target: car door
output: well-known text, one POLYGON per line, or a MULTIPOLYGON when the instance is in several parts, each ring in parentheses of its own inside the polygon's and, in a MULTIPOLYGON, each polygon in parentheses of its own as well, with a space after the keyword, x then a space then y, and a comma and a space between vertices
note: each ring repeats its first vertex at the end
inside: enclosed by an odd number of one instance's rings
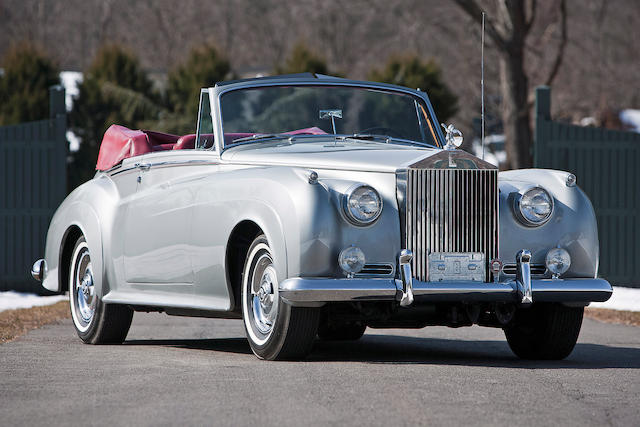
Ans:
POLYGON ((138 185, 136 193, 129 204, 125 226, 124 267, 126 280, 129 284, 152 285, 171 285, 175 287, 163 286, 164 291, 184 291, 184 286, 190 286, 193 282, 193 270, 188 252, 191 218, 192 190, 182 180, 188 159, 175 157, 183 157, 169 151, 148 154, 142 158, 138 166, 138 185))
POLYGON ((209 94, 209 90, 202 90, 196 136, 196 149, 161 151, 144 155, 138 166, 139 171, 137 192, 128 209, 125 229, 124 260, 124 268, 126 280, 131 286, 144 288, 155 287, 164 292, 192 293, 192 286, 194 282, 193 254, 196 250, 191 243, 191 230, 194 196, 197 184, 200 179, 215 171, 219 160, 218 150, 200 140, 204 138, 212 138, 213 124, 209 94))

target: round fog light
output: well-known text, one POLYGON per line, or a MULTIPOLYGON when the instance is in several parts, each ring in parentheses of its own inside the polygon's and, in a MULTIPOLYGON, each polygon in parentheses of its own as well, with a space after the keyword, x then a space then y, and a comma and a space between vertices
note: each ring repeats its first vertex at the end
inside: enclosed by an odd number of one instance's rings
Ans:
POLYGON ((356 273, 360 272, 363 268, 365 263, 365 256, 363 252, 360 248, 353 246, 343 249, 340 253, 338 259, 339 264, 342 270, 346 273, 348 277, 352 277, 356 273))
POLYGON ((568 270, 571 264, 571 258, 569 254, 565 249, 561 248, 555 248, 550 250, 547 254, 546 259, 546 265, 547 269, 551 272, 554 278, 557 278, 568 270))

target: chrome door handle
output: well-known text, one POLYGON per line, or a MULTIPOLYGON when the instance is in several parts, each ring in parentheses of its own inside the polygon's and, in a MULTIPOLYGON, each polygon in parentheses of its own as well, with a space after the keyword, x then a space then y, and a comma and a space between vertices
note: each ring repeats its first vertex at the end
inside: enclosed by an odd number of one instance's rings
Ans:
POLYGON ((151 168, 151 164, 149 163, 136 163, 135 166, 136 167, 144 171, 146 171, 150 169, 151 168))

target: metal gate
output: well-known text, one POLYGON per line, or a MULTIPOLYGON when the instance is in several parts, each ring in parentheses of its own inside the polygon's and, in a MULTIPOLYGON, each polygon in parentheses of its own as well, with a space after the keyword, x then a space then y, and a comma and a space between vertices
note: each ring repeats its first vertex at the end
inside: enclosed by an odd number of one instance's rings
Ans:
POLYGON ((41 285, 30 277, 29 271, 33 262, 37 259, 43 257, 47 230, 54 211, 64 198, 67 190, 66 163, 68 148, 66 137, 66 116, 64 91, 60 86, 50 88, 50 119, 0 127, 0 290, 41 291, 41 285))
POLYGON ((550 88, 540 86, 536 91, 536 99, 534 161, 535 167, 570 171, 577 176, 579 185, 591 199, 598 220, 600 247, 600 263, 599 274, 607 279, 615 285, 640 287, 640 263, 637 259, 640 255, 640 134, 636 133, 578 126, 552 121, 550 115, 550 88))

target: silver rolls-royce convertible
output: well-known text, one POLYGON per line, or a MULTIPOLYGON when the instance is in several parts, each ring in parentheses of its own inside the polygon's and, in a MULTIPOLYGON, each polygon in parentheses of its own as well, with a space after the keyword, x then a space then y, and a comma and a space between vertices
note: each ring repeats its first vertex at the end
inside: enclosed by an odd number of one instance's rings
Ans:
POLYGON ((134 311, 158 311, 173 315, 242 318, 252 351, 263 359, 299 359, 310 353, 314 340, 355 340, 368 328, 421 328, 429 325, 464 326, 478 325, 502 328, 515 355, 529 359, 563 359, 571 353, 578 337, 586 304, 608 300, 613 290, 608 282, 597 277, 599 252, 597 226, 593 208, 571 173, 549 170, 516 170, 499 173, 495 167, 459 149, 462 136, 453 126, 440 127, 426 92, 396 86, 308 74, 224 82, 202 90, 196 134, 179 136, 112 125, 102 140, 95 177, 72 192, 55 213, 48 232, 44 259, 36 261, 31 272, 48 290, 70 294, 71 315, 78 334, 85 343, 120 343, 126 339, 134 311))

